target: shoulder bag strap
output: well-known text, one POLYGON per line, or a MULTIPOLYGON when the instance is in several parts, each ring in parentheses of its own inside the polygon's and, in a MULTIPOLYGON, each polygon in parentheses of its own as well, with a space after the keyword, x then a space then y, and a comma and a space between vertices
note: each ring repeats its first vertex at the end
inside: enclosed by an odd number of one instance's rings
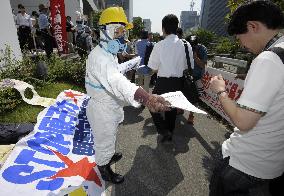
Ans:
POLYGON ((182 39, 182 40, 184 44, 186 57, 188 68, 188 69, 190 72, 191 73, 192 73, 192 69, 190 60, 188 47, 187 42, 186 40, 182 39))
POLYGON ((284 65, 284 49, 280 47, 275 47, 268 49, 268 51, 272 51, 273 52, 279 56, 283 63, 284 65))

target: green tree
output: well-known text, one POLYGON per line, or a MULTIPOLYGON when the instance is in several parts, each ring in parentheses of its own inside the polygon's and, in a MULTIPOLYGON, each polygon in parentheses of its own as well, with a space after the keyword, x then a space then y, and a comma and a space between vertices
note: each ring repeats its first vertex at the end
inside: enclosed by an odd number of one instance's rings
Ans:
POLYGON ((153 38, 154 42, 159 42, 160 40, 161 35, 157 32, 155 33, 153 33, 153 38))
POLYGON ((219 53, 224 54, 232 54, 230 55, 235 56, 236 53, 240 47, 237 41, 236 40, 232 40, 226 37, 222 37, 220 38, 219 38, 218 42, 215 48, 215 52, 221 54, 219 53))
POLYGON ((141 17, 137 17, 133 18, 133 30, 132 28, 129 32, 129 38, 132 39, 139 38, 142 31, 144 27, 143 21, 141 17))
MULTIPOLYGON (((226 17, 228 20, 229 18, 229 17, 238 7, 239 6, 244 3, 248 1, 249 0, 228 0, 227 6, 230 10, 230 12, 226 17)), ((283 12, 284 12, 284 1, 282 0, 272 0, 272 2, 273 2, 280 7, 283 12)))
POLYGON ((193 30, 188 32, 189 33, 186 33, 185 37, 192 35, 196 35, 198 38, 199 43, 200 43, 206 46, 207 48, 210 47, 210 43, 215 42, 216 42, 216 36, 217 38, 216 34, 210 31, 206 30, 202 28, 198 28, 197 30, 193 30))
POLYGON ((93 11, 91 15, 91 19, 92 21, 93 27, 97 29, 99 25, 99 19, 101 15, 102 11, 93 11))

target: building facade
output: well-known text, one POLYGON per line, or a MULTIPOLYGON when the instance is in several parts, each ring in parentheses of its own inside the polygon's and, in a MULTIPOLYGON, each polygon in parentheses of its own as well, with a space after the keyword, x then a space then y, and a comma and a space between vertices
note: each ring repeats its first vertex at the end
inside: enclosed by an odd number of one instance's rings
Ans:
POLYGON ((185 32, 191 29, 192 28, 199 26, 199 14, 198 16, 197 11, 182 11, 180 17, 180 27, 182 28, 183 32, 185 32))
POLYGON ((203 0, 202 2, 200 18, 201 27, 205 29, 213 32, 220 36, 226 36, 227 34, 226 28, 227 29, 225 18, 225 17, 229 12, 230 11, 228 7, 227 6, 227 0, 203 0))
POLYGON ((149 19, 143 19, 144 30, 149 31, 147 32, 151 32, 151 20, 149 19))
POLYGON ((118 6, 123 7, 124 10, 126 14, 128 21, 131 22, 133 21, 133 0, 105 0, 105 7, 118 6))

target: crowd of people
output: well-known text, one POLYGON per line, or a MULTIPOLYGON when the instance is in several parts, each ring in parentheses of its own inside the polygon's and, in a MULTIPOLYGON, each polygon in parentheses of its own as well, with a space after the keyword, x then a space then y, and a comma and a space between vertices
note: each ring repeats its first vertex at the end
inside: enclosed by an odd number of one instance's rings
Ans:
MULTIPOLYGON (((52 32, 51 19, 49 7, 41 3, 38 7, 38 12, 33 10, 30 16, 26 11, 24 5, 20 4, 18 6, 18 12, 16 15, 12 9, 14 17, 15 24, 17 28, 17 32, 21 50, 24 53, 35 51, 44 50, 48 58, 50 57, 53 52, 53 48, 58 48, 52 32)), ((87 56, 93 48, 98 44, 99 34, 98 30, 93 30, 88 26, 86 18, 83 17, 81 13, 77 12, 76 24, 73 24, 71 17, 69 16, 66 17, 66 26, 67 40, 65 44, 67 45, 67 53, 78 53, 82 57, 87 56)))

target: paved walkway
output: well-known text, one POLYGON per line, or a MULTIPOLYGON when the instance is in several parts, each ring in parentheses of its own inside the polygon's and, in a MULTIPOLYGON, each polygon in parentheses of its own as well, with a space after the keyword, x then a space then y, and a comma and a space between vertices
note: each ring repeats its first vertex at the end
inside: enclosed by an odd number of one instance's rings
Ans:
MULTIPOLYGON (((125 121, 119 128, 117 139, 117 151, 123 152, 123 157, 115 166, 116 172, 125 175, 125 181, 123 184, 112 186, 112 191, 110 195, 123 196, 129 195, 142 196, 163 196, 167 195, 182 196, 207 196, 209 193, 209 180, 217 159, 221 158, 221 143, 232 134, 230 130, 208 115, 196 114, 196 119, 194 127, 186 123, 187 112, 177 118, 177 124, 173 139, 173 144, 167 145, 160 144, 150 114, 148 110, 136 109, 132 107, 125 107, 125 121)), ((259 191, 251 195, 268 196, 267 187, 259 191)))

